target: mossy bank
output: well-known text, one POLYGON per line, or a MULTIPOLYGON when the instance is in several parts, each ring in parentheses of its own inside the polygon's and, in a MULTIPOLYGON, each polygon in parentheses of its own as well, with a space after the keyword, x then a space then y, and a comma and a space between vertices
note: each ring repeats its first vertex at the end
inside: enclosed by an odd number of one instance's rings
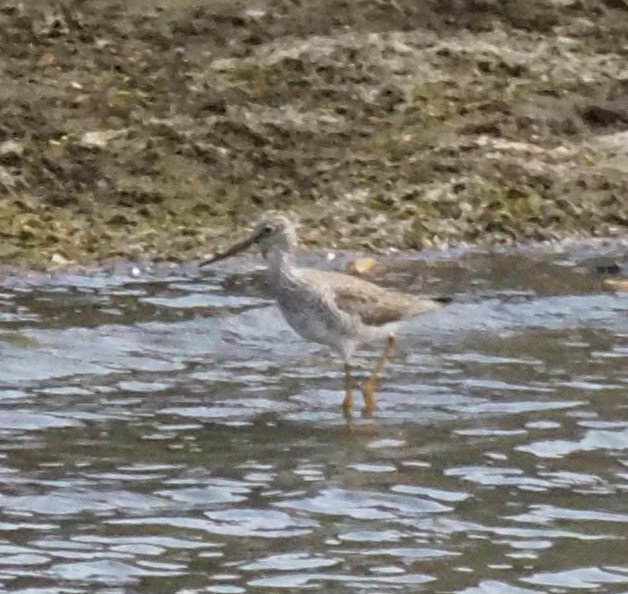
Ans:
POLYGON ((392 247, 407 249, 467 243, 503 243, 623 233, 628 223, 628 6, 624 0, 482 0, 306 0, 213 1, 203 0, 69 0, 39 5, 9 0, 0 6, 0 61, 3 83, 0 122, 0 263, 45 267, 54 262, 87 262, 116 258, 190 259, 209 251, 234 230, 267 208, 290 209, 303 219, 305 243, 371 250, 392 247))

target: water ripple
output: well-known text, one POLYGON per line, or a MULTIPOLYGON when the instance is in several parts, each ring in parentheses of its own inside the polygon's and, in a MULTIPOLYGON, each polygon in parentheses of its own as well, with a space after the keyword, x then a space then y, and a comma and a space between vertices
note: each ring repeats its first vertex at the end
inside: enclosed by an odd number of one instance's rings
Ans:
MULTIPOLYGON (((324 348, 304 342, 291 331, 268 296, 255 258, 236 260, 201 274, 197 268, 124 263, 86 273, 14 274, 2 278, 0 309, 0 590, 28 594, 155 592, 238 594, 255 590, 377 593, 454 592, 461 594, 524 594, 577 591, 624 592, 628 581, 625 544, 627 538, 628 436, 625 415, 628 303, 624 294, 602 293, 588 263, 622 256, 625 246, 600 245, 496 251, 426 252, 384 261, 382 283, 403 289, 456 295, 456 302, 439 313, 410 322, 400 334, 398 351, 382 372, 375 416, 345 419, 341 413, 343 372, 341 362, 324 348)), ((377 348, 361 350, 355 368, 356 383, 372 369, 377 348)), ((347 254, 333 263, 310 257, 318 267, 339 266, 355 256, 347 254)))

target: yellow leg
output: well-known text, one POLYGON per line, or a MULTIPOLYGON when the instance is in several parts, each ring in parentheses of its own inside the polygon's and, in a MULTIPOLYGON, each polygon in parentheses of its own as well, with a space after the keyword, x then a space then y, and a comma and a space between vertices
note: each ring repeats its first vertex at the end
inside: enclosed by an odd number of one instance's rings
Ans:
POLYGON ((353 405, 352 381, 351 372, 351 367, 349 363, 345 363, 344 368, 345 378, 344 376, 345 397, 342 404, 343 412, 345 416, 350 416, 353 405))
POLYGON ((364 401, 364 407, 363 412, 366 414, 371 414, 376 407, 374 394, 378 384, 379 376, 384 365, 393 353, 396 343, 396 339, 394 335, 390 334, 387 340, 387 344, 385 349, 378 359, 373 372, 362 384, 362 390, 364 401))

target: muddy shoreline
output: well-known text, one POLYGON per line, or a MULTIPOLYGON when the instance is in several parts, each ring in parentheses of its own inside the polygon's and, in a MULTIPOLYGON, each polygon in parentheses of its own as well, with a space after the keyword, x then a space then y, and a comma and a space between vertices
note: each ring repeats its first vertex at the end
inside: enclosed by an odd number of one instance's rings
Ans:
POLYGON ((114 258, 188 260, 211 251, 266 208, 289 209, 301 219, 305 246, 327 245, 367 251, 557 240, 562 238, 624 235, 628 224, 628 6, 623 0, 502 2, 461 0, 250 1, 69 0, 40 7, 11 0, 0 6, 0 61, 3 82, 0 124, 0 264, 44 268, 66 262, 90 263, 114 258))

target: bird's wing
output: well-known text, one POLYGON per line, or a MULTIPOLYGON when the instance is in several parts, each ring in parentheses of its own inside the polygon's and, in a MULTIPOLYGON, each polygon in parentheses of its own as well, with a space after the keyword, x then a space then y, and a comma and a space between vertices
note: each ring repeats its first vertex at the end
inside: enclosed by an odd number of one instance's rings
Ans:
POLYGON ((358 315, 364 324, 374 326, 380 326, 439 309, 441 305, 434 299, 386 289, 365 280, 337 272, 308 269, 301 269, 301 273, 311 282, 328 287, 338 308, 351 315, 358 315))

